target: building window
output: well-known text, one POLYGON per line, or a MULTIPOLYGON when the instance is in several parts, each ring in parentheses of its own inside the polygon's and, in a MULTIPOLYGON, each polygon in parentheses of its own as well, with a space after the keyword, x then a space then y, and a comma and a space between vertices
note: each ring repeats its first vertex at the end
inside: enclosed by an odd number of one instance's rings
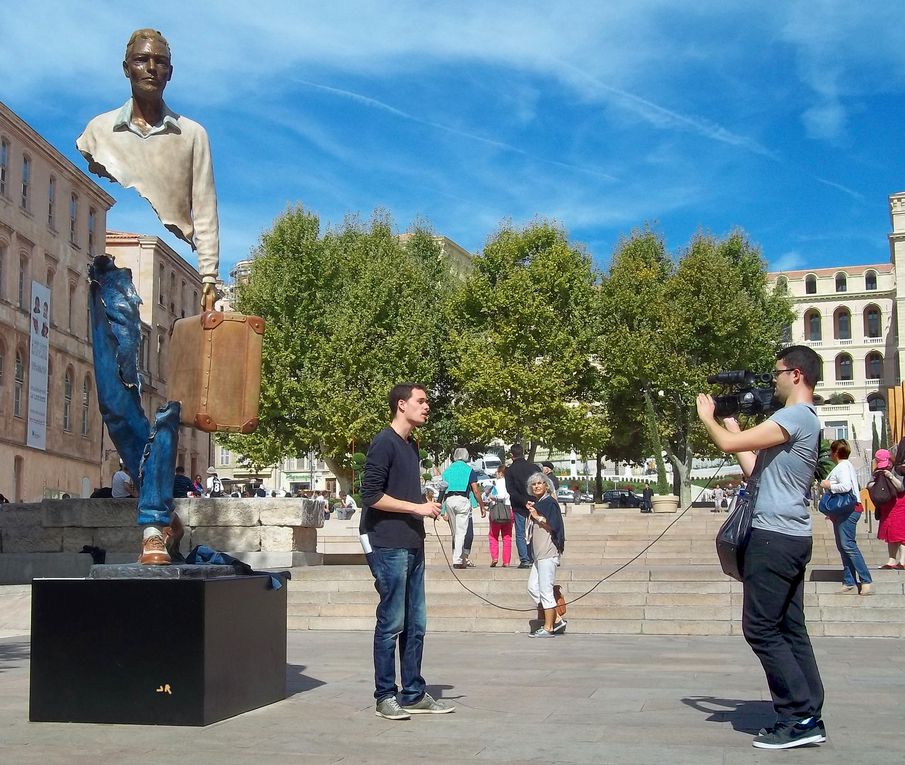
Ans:
POLYGON ((875 306, 869 306, 864 313, 864 329, 866 337, 871 338, 881 338, 881 314, 879 309, 875 306))
POLYGON ((7 249, 6 244, 0 242, 0 300, 5 296, 5 272, 7 249))
POLYGON ((0 140, 0 195, 5 196, 9 195, 8 183, 9 175, 9 166, 10 144, 5 138, 0 140))
POLYGON ((218 464, 222 466, 230 465, 231 455, 229 450, 223 446, 219 446, 219 457, 218 464))
POLYGON ((72 382, 72 371, 68 368, 64 377, 64 390, 63 413, 63 430, 67 432, 71 431, 71 417, 72 395, 73 391, 72 382))
POLYGON ((879 352, 873 351, 866 356, 866 377, 869 379, 878 379, 882 377, 883 363, 883 357, 879 352))
POLYGON ((78 196, 74 193, 70 196, 69 215, 69 240, 72 245, 78 246, 78 196))
POLYGON ((17 297, 20 308, 27 308, 26 286, 28 262, 26 256, 20 256, 19 267, 17 293, 17 297))
POLYGON ((170 312, 175 314, 176 310, 175 304, 176 296, 176 282, 175 273, 171 271, 170 276, 169 290, 170 302, 169 306, 170 312))
POLYGON ((840 340, 847 340, 851 339, 851 316, 848 308, 841 308, 837 310, 835 320, 835 339, 840 340))
POLYGON ((805 313, 804 320, 805 324, 804 332, 806 341, 818 341, 822 340, 821 318, 819 311, 812 309, 805 313))
POLYGON ((6 350, 5 346, 1 340, 0 343, 0 386, 3 386, 4 382, 5 364, 5 356, 6 350))
POLYGON ((785 276, 781 276, 777 278, 775 286, 775 293, 779 295, 786 295, 788 292, 788 280, 785 276))
POLYGON ((51 176, 49 180, 48 189, 48 212, 47 225, 51 230, 55 230, 55 210, 56 188, 56 180, 54 176, 51 176))
POLYGON ((24 154, 22 165, 21 197, 20 206, 23 210, 28 210, 30 201, 31 169, 31 158, 24 154))
POLYGON ((847 421, 834 421, 832 422, 827 422, 824 428, 825 435, 828 440, 847 439, 849 436, 848 425, 847 421))
POLYGON ((96 224, 96 210, 93 208, 89 208, 88 219, 88 255, 93 256, 95 252, 95 248, 96 240, 95 236, 96 224))
POLYGON ((164 266, 161 264, 159 267, 159 296, 158 301, 160 306, 165 306, 165 273, 164 266))
POLYGON ((880 393, 875 393, 868 397, 868 403, 869 411, 876 411, 885 412, 887 407, 885 399, 880 393))
POLYGON ((852 358, 847 354, 841 354, 836 357, 836 381, 849 381, 853 380, 853 369, 852 358))
POLYGON ((838 273, 835 278, 835 290, 837 293, 846 292, 847 290, 847 278, 846 274, 842 273, 838 273))
POLYGON ((877 273, 873 270, 865 272, 865 289, 869 291, 873 291, 877 290, 877 273))
POLYGON ((21 418, 23 416, 24 388, 24 366, 22 352, 17 350, 15 359, 14 380, 14 416, 21 418))
POLYGON ((82 391, 81 414, 81 435, 86 438, 89 434, 89 409, 90 385, 87 375, 83 382, 82 391))
POLYGON ((805 282, 805 290, 806 294, 817 294, 817 281, 815 275, 811 274, 806 277, 805 282))
POLYGON ((74 309, 76 285, 70 282, 68 293, 68 305, 67 326, 70 333, 73 333, 73 325, 74 309))

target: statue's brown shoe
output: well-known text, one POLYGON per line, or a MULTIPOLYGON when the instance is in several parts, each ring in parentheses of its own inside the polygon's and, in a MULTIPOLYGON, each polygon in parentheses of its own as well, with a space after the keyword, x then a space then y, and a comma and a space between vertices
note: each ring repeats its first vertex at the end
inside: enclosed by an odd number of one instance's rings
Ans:
POLYGON ((144 539, 142 547, 142 552, 139 558, 138 562, 143 565, 166 565, 171 563, 171 558, 166 548, 163 535, 158 534, 153 534, 144 539))
POLYGON ((172 513, 170 525, 163 528, 164 542, 166 551, 170 555, 171 559, 177 557, 179 553, 179 547, 185 532, 184 526, 180 518, 176 513, 172 513))

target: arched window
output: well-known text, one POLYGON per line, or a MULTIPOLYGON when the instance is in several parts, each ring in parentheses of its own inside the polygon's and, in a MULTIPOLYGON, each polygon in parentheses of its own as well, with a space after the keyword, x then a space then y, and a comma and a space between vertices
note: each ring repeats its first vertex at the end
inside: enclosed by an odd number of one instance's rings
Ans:
POLYGON ((30 209, 31 170, 32 163, 31 158, 27 155, 23 155, 21 185, 21 192, 20 207, 26 211, 30 209))
POLYGON ((881 338, 881 313, 879 307, 872 305, 866 308, 864 312, 864 332, 866 337, 871 338, 881 338))
POLYGON ((3 298, 6 293, 5 286, 6 263, 7 247, 6 243, 0 241, 0 298, 3 298))
POLYGON ((67 432, 71 431, 71 412, 73 388, 72 379, 72 370, 67 368, 64 379, 64 391, 63 414, 63 430, 67 432))
POLYGON ((847 405, 854 404, 855 401, 853 395, 845 393, 840 396, 841 403, 847 405))
POLYGON ((24 355, 21 350, 17 350, 15 359, 14 380, 14 416, 19 417, 24 417, 24 386, 25 376, 24 355))
POLYGON ((49 180, 48 189, 48 208, 47 225, 51 230, 55 230, 55 212, 56 190, 56 178, 52 175, 49 180))
POLYGON ((878 379, 882 377, 883 365, 883 358, 881 354, 875 350, 866 355, 865 364, 866 378, 871 379, 878 379))
POLYGON ((886 405, 886 401, 882 394, 878 393, 874 393, 867 397, 868 405, 870 411, 880 411, 885 412, 887 407, 886 405))
POLYGON ((0 341, 0 388, 5 384, 5 374, 6 352, 6 347, 1 338, 0 341))
POLYGON ((788 292, 788 280, 785 276, 781 276, 777 278, 775 285, 775 293, 779 295, 786 295, 788 292))
POLYGON ((835 364, 835 376, 837 381, 849 381, 853 380, 853 369, 852 358, 847 354, 840 354, 836 357, 835 364))
POLYGON ((847 277, 845 273, 840 272, 836 274, 835 279, 835 291, 838 293, 847 291, 847 277))
POLYGON ((175 313, 176 309, 175 305, 176 297, 176 280, 175 273, 171 271, 170 275, 169 286, 169 294, 170 302, 169 307, 171 312, 175 313))
POLYGON ((874 270, 870 270, 865 273, 865 289, 868 291, 873 291, 877 290, 877 274, 874 270))
POLYGON ((87 375, 83 381, 82 391, 81 412, 81 435, 86 438, 89 434, 89 416, 90 382, 87 375))
POLYGON ((813 402, 815 406, 820 406, 824 404, 824 400, 822 396, 815 394, 813 397, 813 402))
POLYGON ((835 311, 834 322, 835 339, 840 340, 847 340, 851 339, 851 316, 850 312, 847 308, 843 307, 835 311))
POLYGON ((804 320, 804 333, 806 341, 818 341, 822 340, 821 316, 817 309, 811 309, 805 313, 804 320))
POLYGON ((72 245, 78 246, 78 208, 79 202, 77 194, 72 193, 70 197, 69 214, 69 240, 72 245))
POLYGON ((28 259, 24 253, 20 255, 17 289, 17 297, 18 303, 21 308, 26 308, 27 304, 26 287, 28 271, 28 259))
POLYGON ((816 276, 810 273, 805 279, 805 288, 806 294, 817 294, 817 283, 816 276))

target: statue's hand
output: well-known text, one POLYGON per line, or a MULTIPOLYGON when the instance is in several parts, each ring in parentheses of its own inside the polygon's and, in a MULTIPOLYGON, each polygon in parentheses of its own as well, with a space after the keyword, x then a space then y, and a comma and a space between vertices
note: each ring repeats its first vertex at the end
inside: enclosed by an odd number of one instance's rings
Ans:
POLYGON ((201 305, 202 311, 213 311, 215 303, 221 296, 217 289, 215 284, 210 282, 205 282, 203 285, 202 298, 202 303, 201 305))

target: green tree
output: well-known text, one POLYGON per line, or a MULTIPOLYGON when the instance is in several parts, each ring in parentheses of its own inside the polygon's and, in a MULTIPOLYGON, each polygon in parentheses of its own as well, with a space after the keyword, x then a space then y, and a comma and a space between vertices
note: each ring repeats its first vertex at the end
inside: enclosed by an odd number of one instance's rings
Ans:
POLYGON ((695 454, 713 454, 713 448, 697 420, 694 402, 697 393, 710 389, 705 377, 725 369, 769 370, 782 339, 783 328, 794 318, 786 297, 767 291, 765 262, 740 231, 721 240, 706 234, 697 234, 675 263, 669 256, 662 238, 648 227, 619 242, 602 289, 600 357, 610 389, 608 396, 620 406, 608 406, 613 432, 623 428, 641 436, 637 439, 649 451, 654 445, 637 424, 643 420, 643 388, 649 386, 660 439, 673 467, 673 488, 685 505, 691 501, 691 467, 695 454))
POLYGON ((586 422, 595 415, 589 393, 597 373, 591 362, 591 341, 596 329, 590 319, 597 276, 588 254, 568 241, 565 231, 550 223, 541 220, 519 229, 505 224, 487 243, 482 253, 475 257, 472 270, 450 304, 449 369, 457 394, 455 411, 458 428, 475 441, 486 442, 497 436, 507 442, 523 442, 531 458, 538 445, 564 449, 586 445, 591 429, 586 422))
MULTIPOLYGON (((322 457, 346 491, 351 488, 353 453, 364 451, 371 438, 389 421, 387 393, 394 384, 403 381, 422 382, 432 393, 435 386, 447 389, 441 346, 443 311, 437 308, 447 290, 449 275, 438 245, 428 230, 418 230, 400 241, 388 216, 376 212, 367 224, 351 217, 335 230, 321 234, 318 216, 297 206, 282 214, 262 237, 252 264, 249 282, 238 290, 238 310, 265 318, 260 423, 254 435, 220 437, 231 448, 243 454, 253 466, 261 467, 311 451, 322 457)), ((432 402, 432 417, 444 422, 443 402, 432 402)), ((416 434, 429 441, 430 431, 416 434)))

